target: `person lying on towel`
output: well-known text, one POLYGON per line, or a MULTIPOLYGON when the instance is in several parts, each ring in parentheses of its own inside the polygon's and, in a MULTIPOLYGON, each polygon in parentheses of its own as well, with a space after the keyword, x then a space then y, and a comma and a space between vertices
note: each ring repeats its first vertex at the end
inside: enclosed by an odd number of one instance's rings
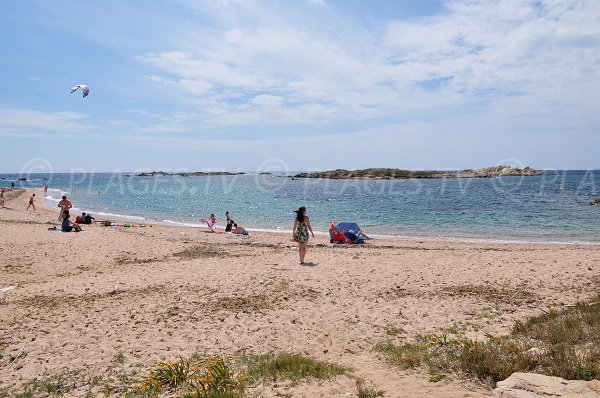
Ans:
POLYGON ((247 231, 243 228, 242 227, 237 225, 238 224, 234 224, 234 227, 232 231, 233 234, 238 235, 248 236, 249 235, 247 231))

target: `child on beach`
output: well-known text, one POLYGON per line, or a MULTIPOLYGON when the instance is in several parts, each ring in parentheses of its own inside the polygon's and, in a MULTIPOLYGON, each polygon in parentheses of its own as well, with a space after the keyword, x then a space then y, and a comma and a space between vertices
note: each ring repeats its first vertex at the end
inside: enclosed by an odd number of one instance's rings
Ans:
POLYGON ((217 222, 216 218, 213 212, 211 214, 208 220, 207 219, 207 224, 210 231, 214 233, 217 222))
POLYGON ((36 211, 34 203, 35 201, 35 194, 32 194, 32 195, 29 200, 29 204, 26 210, 26 211, 29 210, 30 207, 33 207, 33 211, 36 211))

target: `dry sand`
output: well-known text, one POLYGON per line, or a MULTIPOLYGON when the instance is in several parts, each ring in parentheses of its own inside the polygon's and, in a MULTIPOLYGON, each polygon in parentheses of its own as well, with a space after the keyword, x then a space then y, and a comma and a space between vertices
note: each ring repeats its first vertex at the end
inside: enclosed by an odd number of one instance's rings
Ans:
MULTIPOLYGON (((135 378, 157 360, 196 353, 235 355, 242 351, 261 353, 280 351, 300 353, 353 368, 354 373, 386 392, 386 397, 470 397, 489 396, 489 389, 473 381, 452 377, 433 384, 426 369, 402 370, 388 365, 372 347, 389 337, 386 332, 391 326, 406 331, 393 339, 410 339, 419 333, 438 333, 451 327, 469 337, 508 333, 514 321, 539 312, 550 305, 559 307, 590 296, 599 285, 600 245, 497 244, 390 240, 379 239, 362 246, 330 246, 326 236, 311 240, 307 258, 314 266, 299 266, 295 245, 288 234, 254 234, 249 240, 208 233, 201 229, 158 226, 135 228, 85 226, 82 233, 60 233, 47 230, 56 221, 57 211, 41 207, 42 190, 38 190, 38 212, 25 212, 29 195, 27 191, 7 192, 7 209, 0 209, 0 289, 17 285, 15 289, 0 292, 0 347, 5 347, 4 359, 0 359, 0 387, 12 389, 30 379, 60 375, 79 384, 66 396, 85 396, 91 379, 100 384, 92 390, 92 396, 102 396, 100 386, 135 378), (9 365, 8 356, 24 350, 16 362, 9 365), (123 353, 124 363, 115 360, 116 353, 123 353)), ((258 397, 355 397, 356 391, 353 379, 344 376, 328 382, 290 383, 262 386, 251 392, 258 397)))

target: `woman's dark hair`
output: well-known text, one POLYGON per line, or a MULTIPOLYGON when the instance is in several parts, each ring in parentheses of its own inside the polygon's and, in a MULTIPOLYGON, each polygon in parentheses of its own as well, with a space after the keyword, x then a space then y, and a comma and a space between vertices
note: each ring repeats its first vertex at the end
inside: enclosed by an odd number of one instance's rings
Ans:
POLYGON ((68 198, 66 196, 62 196, 62 199, 65 200, 68 198))
POLYGON ((305 219, 304 213, 306 210, 307 209, 303 206, 294 212, 298 213, 297 214, 296 220, 299 222, 304 222, 304 217, 305 219))

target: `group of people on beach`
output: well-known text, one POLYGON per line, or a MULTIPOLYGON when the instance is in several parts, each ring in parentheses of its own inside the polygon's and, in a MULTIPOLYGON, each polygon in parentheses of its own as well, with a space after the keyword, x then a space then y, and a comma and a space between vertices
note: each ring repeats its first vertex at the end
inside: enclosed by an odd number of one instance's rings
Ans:
POLYGON ((61 230, 64 232, 69 232, 73 231, 77 232, 81 231, 81 224, 92 224, 95 220, 95 218, 91 216, 91 214, 83 212, 81 215, 76 217, 74 224, 70 219, 70 209, 73 207, 71 201, 67 199, 67 196, 62 196, 61 200, 58 204, 60 211, 58 219, 61 221, 61 230))
MULTIPOLYGON (((231 235, 250 236, 246 229, 238 225, 233 219, 228 210, 225 214, 226 218, 226 222, 225 233, 231 235)), ((200 219, 206 222, 210 232, 215 234, 216 230, 215 229, 217 224, 217 220, 214 214, 215 213, 211 213, 208 219, 204 220, 200 219)))
MULTIPOLYGON (((295 209, 296 216, 294 221, 292 237, 294 241, 298 243, 300 264, 305 264, 305 257, 307 252, 308 242, 311 235, 314 239, 314 234, 306 208, 303 206, 296 210, 295 209)), ((226 219, 225 234, 248 236, 249 235, 247 231, 236 223, 228 210, 225 214, 226 219)), ((215 233, 216 231, 217 220, 214 213, 211 213, 208 219, 199 220, 206 223, 210 232, 215 233)))
MULTIPOLYGON (((305 259, 310 234, 314 239, 314 233, 305 207, 303 206, 294 211, 296 215, 294 222, 292 236, 293 240, 298 243, 300 264, 305 264, 305 259)), ((61 223, 61 228, 62 232, 81 231, 79 224, 91 224, 95 219, 89 214, 84 213, 76 218, 75 224, 70 219, 70 209, 73 207, 71 201, 66 198, 68 197, 63 195, 57 206, 61 209, 57 220, 61 223)), ((244 228, 236 223, 228 210, 225 214, 226 219, 225 234, 244 236, 249 236, 248 231, 244 228)), ((214 213, 211 213, 208 219, 200 221, 206 222, 210 232, 215 233, 215 229, 217 224, 217 220, 214 213)), ((35 192, 30 197, 27 211, 31 206, 35 212, 35 192)), ((0 191, 0 207, 5 208, 4 190, 0 191)), ((47 193, 47 184, 44 187, 44 193, 47 193)))

